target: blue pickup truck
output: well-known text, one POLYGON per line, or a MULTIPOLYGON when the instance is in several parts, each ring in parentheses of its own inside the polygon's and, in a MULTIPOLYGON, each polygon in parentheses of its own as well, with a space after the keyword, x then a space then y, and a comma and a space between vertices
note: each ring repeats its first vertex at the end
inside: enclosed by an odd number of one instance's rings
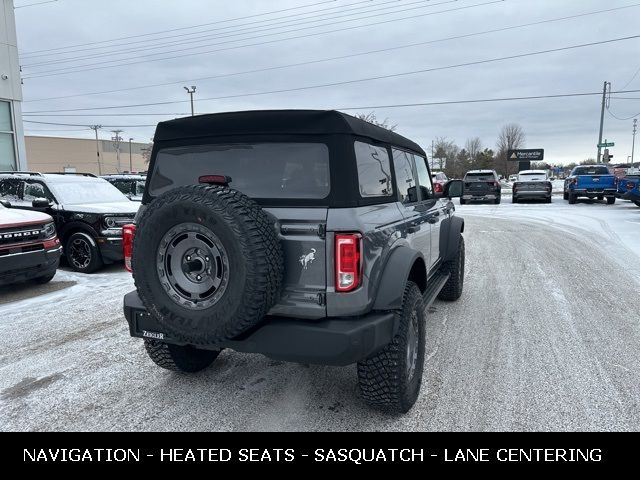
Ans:
POLYGON ((603 165, 581 165, 574 168, 564 184, 564 199, 569 201, 569 204, 575 204, 579 197, 586 197, 590 199, 596 198, 602 201, 606 196, 607 204, 611 205, 615 203, 617 192, 617 180, 615 176, 609 172, 609 169, 603 165))
POLYGON ((619 180, 618 185, 617 197, 625 200, 629 200, 633 202, 640 207, 640 173, 638 174, 628 175, 623 178, 619 180))

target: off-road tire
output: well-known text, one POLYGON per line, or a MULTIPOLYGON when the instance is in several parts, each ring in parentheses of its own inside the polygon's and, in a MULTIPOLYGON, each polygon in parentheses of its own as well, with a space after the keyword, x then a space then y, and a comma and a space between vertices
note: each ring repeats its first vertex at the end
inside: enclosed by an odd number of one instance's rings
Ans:
POLYGON ((446 301, 454 301, 459 299, 463 291, 465 263, 465 247, 464 238, 460 234, 459 246, 454 259, 448 261, 443 265, 442 270, 447 271, 450 275, 450 277, 438 295, 438 299, 446 301))
POLYGON ((149 205, 140 218, 134 242, 132 265, 135 284, 143 304, 160 325, 165 333, 188 344, 215 345, 239 335, 259 323, 279 297, 283 274, 283 252, 274 227, 274 223, 254 201, 242 193, 228 187, 201 185, 193 185, 174 189, 158 197, 149 205), (184 299, 172 300, 168 278, 161 279, 161 244, 169 233, 186 225, 196 229, 209 229, 220 243, 228 263, 226 283, 218 298, 194 307, 184 299))
POLYGON ((82 273, 92 273, 102 268, 104 266, 101 254, 94 239, 88 233, 80 232, 76 232, 69 236, 65 242, 64 251, 67 264, 75 271, 82 273), (80 244, 84 245, 88 251, 89 259, 88 263, 84 266, 78 265, 79 259, 74 259, 74 242, 78 242, 75 248, 80 248, 80 244), (88 239, 91 238, 93 242, 88 239))
POLYGON ((155 364, 165 369, 178 372, 193 373, 203 370, 212 364, 214 360, 218 357, 220 350, 210 350, 200 349, 190 346, 181 346, 165 343, 157 340, 145 339, 144 342, 145 349, 148 355, 155 364))
POLYGON ((633 202, 636 206, 640 207, 640 201, 635 201, 633 202))
POLYGON ((568 203, 572 205, 576 203, 577 199, 577 197, 575 194, 569 193, 568 196, 568 203))
POLYGON ((606 200, 608 205, 612 205, 615 204, 616 200, 616 197, 606 197, 606 200))
POLYGON ((404 293, 401 309, 395 313, 399 326, 398 332, 389 344, 376 354, 358 363, 357 369, 359 386, 362 398, 370 405, 390 413, 406 413, 411 409, 419 395, 423 371, 425 351, 425 311, 421 292, 415 283, 408 281, 404 293), (414 321, 414 317, 417 322, 417 357, 414 362, 415 368, 409 378, 408 357, 410 324, 414 321))
POLYGON ((563 198, 565 201, 568 200, 569 197, 567 192, 563 192, 563 198))

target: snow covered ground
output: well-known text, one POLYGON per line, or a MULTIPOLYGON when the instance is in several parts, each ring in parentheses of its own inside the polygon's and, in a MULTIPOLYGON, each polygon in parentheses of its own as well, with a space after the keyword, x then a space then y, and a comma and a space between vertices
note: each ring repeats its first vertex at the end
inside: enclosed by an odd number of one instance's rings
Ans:
POLYGON ((147 358, 140 340, 130 338, 122 312, 122 296, 134 288, 131 277, 117 265, 91 277, 62 270, 48 287, 0 288, 0 430, 640 430, 640 330, 638 307, 640 284, 640 208, 628 203, 581 202, 572 206, 555 196, 552 204, 510 204, 508 198, 500 205, 456 205, 457 213, 465 218, 467 254, 464 296, 456 303, 436 302, 428 312, 426 365, 421 396, 410 414, 394 418, 369 409, 357 398, 355 367, 337 368, 282 363, 260 356, 224 351, 209 370, 190 376, 160 370, 147 358))

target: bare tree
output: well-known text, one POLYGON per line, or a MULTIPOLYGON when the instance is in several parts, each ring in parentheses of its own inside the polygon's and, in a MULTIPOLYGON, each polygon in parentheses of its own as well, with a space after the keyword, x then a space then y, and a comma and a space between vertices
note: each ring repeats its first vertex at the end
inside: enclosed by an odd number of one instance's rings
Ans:
POLYGON ((153 140, 152 138, 151 142, 141 149, 141 152, 145 163, 148 164, 150 161, 152 151, 153 147, 153 140))
POLYGON ((475 167, 475 165, 478 161, 478 157, 482 151, 482 145, 481 141, 479 137, 473 137, 475 138, 470 138, 466 141, 465 146, 465 150, 467 151, 470 163, 470 165, 475 167))
POLYGON ((499 172, 500 173, 507 177, 512 173, 517 173, 517 162, 509 162, 508 157, 508 151, 524 147, 526 138, 525 134, 521 126, 515 123, 511 123, 503 126, 499 134, 497 144, 496 166, 499 172))
POLYGON ((366 114, 356 114, 355 117, 378 126, 387 129, 391 131, 395 131, 397 127, 397 124, 389 125, 389 119, 387 118, 381 121, 378 120, 376 115, 374 111, 372 111, 366 114))

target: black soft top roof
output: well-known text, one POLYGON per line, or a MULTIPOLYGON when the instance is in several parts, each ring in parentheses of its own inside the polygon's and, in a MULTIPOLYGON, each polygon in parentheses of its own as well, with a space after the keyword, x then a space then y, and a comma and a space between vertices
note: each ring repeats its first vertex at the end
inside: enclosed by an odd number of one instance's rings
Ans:
POLYGON ((347 134, 367 137, 375 141, 387 143, 414 151, 425 156, 427 155, 418 144, 400 135, 349 115, 337 111, 315 110, 266 110, 262 111, 246 111, 210 114, 176 119, 159 123, 156 129, 154 141, 158 142, 201 137, 242 135, 300 135, 329 134, 347 134))

